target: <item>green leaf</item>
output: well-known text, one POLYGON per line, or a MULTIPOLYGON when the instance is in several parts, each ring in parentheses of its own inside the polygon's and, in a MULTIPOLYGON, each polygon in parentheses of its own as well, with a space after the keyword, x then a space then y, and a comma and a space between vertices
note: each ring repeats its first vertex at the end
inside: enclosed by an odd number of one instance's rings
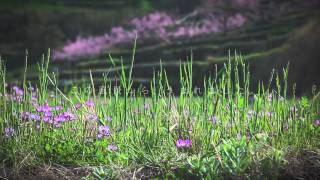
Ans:
POLYGON ((101 151, 99 149, 96 153, 96 156, 98 160, 103 161, 105 160, 104 153, 101 151))
POLYGON ((300 101, 300 105, 304 108, 308 108, 310 105, 309 101, 306 97, 302 97, 300 101))
POLYGON ((51 148, 50 144, 46 144, 45 146, 45 150, 51 152, 51 148))

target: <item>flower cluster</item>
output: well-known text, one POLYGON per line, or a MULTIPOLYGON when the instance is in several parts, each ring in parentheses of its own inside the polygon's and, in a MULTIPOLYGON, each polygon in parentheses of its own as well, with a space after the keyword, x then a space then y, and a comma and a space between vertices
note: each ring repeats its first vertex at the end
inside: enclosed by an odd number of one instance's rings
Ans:
MULTIPOLYGON (((73 110, 67 107, 60 104, 56 105, 50 105, 47 100, 42 104, 38 103, 36 96, 31 96, 36 98, 34 99, 30 99, 31 105, 29 111, 24 111, 19 113, 15 113, 17 117, 22 120, 22 123, 31 122, 35 122, 36 129, 40 129, 42 126, 42 124, 46 124, 53 128, 53 127, 58 128, 62 127, 63 123, 69 122, 70 121, 77 120, 77 117, 74 112, 82 108, 87 108, 84 114, 84 120, 88 121, 92 121, 94 122, 89 124, 92 124, 85 127, 91 130, 97 131, 97 138, 102 138, 110 136, 110 130, 109 126, 98 126, 97 128, 96 122, 100 119, 95 113, 94 108, 96 103, 91 99, 89 99, 83 103, 76 103, 73 110)), ((24 91, 20 87, 14 86, 13 87, 10 94, 5 94, 5 97, 9 97, 11 100, 13 96, 14 97, 23 96, 24 91)), ((3 133, 5 137, 10 137, 14 135, 15 129, 11 127, 8 127, 4 129, 3 133)), ((111 151, 117 151, 117 146, 110 144, 111 145, 107 148, 111 151)), ((104 120, 107 122, 113 121, 111 116, 105 116, 104 120)), ((34 92, 34 89, 30 90, 34 92)))
POLYGON ((23 120, 27 120, 38 121, 42 118, 37 114, 29 112, 22 112, 21 115, 21 119, 23 120))
POLYGON ((213 116, 215 115, 209 117, 209 121, 213 122, 212 123, 212 124, 216 124, 218 120, 217 116, 213 116))
POLYGON ((10 127, 8 127, 4 129, 4 136, 6 137, 10 137, 14 135, 15 131, 15 129, 10 127))
POLYGON ((176 141, 176 145, 178 148, 191 147, 192 143, 192 140, 188 139, 179 139, 176 141))
POLYGON ((249 110, 247 114, 249 116, 246 116, 250 119, 254 116, 256 115, 260 117, 271 117, 274 113, 273 112, 265 111, 261 111, 257 112, 252 110, 249 110))
POLYGON ((21 88, 17 86, 13 86, 12 89, 12 94, 10 96, 12 101, 20 102, 22 101, 24 92, 22 88, 21 90, 21 88))
POLYGON ((107 148, 109 151, 117 151, 118 149, 118 147, 114 144, 109 144, 107 148))
POLYGON ((98 132, 98 136, 97 137, 101 139, 102 138, 111 136, 110 135, 110 127, 108 126, 99 126, 98 132))
POLYGON ((97 115, 93 114, 86 114, 85 116, 85 120, 92 121, 98 121, 98 119, 99 119, 97 115))
MULTIPOLYGON (((83 108, 81 107, 86 107, 90 110, 91 108, 91 110, 95 107, 95 103, 92 99, 88 99, 84 104, 86 106, 84 106, 80 103, 75 104, 75 108, 78 109, 83 108)), ((99 119, 99 118, 95 113, 91 112, 87 112, 84 114, 85 120, 92 121, 98 121, 99 119)))
POLYGON ((61 123, 63 122, 75 120, 76 118, 75 114, 70 111, 71 110, 63 111, 63 106, 59 105, 55 106, 51 106, 46 102, 42 105, 38 105, 35 107, 36 111, 35 113, 31 112, 22 112, 21 115, 21 119, 23 120, 38 121, 42 121, 46 123, 55 125, 57 127, 61 127, 61 123))

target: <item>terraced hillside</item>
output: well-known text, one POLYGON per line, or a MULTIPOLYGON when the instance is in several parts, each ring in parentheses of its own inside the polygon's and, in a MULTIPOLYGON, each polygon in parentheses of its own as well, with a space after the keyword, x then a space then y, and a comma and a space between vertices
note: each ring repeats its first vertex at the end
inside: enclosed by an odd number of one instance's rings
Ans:
POLYGON ((68 41, 74 41, 78 36, 87 37, 91 35, 101 35, 108 31, 113 27, 121 24, 131 17, 144 15, 147 11, 141 8, 131 4, 128 0, 93 0, 91 1, 79 0, 0 0, 0 21, 3 25, 0 26, 0 55, 6 62, 6 67, 8 71, 12 71, 23 66, 26 48, 29 52, 29 64, 33 64, 37 63, 41 56, 48 48, 57 49, 62 46, 68 41))
MULTIPOLYGON (((262 23, 252 24, 245 27, 229 31, 226 35, 222 34, 213 34, 209 36, 196 39, 167 43, 158 44, 153 46, 141 47, 138 42, 135 54, 135 61, 133 69, 133 81, 139 84, 143 84, 147 85, 151 81, 153 73, 160 69, 160 64, 165 68, 169 79, 173 84, 177 84, 177 89, 179 83, 174 83, 179 81, 179 69, 180 63, 184 64, 189 57, 190 60, 191 50, 193 57, 193 63, 194 79, 195 85, 203 83, 197 79, 203 79, 202 77, 214 72, 214 65, 218 63, 218 67, 227 60, 228 52, 232 53, 235 51, 242 54, 243 58, 253 64, 253 68, 258 68, 262 61, 256 61, 260 60, 268 61, 268 57, 272 57, 272 55, 289 50, 285 48, 298 31, 311 21, 318 20, 319 15, 315 12, 296 12, 268 23, 262 23)), ((59 61, 52 63, 52 70, 58 72, 61 85, 70 85, 90 81, 90 70, 95 84, 101 84, 103 81, 103 75, 106 74, 110 77, 112 81, 118 81, 116 77, 121 69, 121 59, 123 60, 124 68, 129 69, 132 57, 132 49, 113 49, 107 51, 102 55, 97 57, 66 62, 67 61, 59 61), (108 53, 112 56, 115 62, 115 66, 111 64, 108 53)), ((253 69, 259 76, 254 77, 254 81, 264 77, 263 73, 264 69, 253 69)), ((269 64, 269 70, 273 66, 281 68, 276 61, 272 64, 269 64)), ((34 79, 38 76, 35 74, 29 76, 30 79, 34 79)))

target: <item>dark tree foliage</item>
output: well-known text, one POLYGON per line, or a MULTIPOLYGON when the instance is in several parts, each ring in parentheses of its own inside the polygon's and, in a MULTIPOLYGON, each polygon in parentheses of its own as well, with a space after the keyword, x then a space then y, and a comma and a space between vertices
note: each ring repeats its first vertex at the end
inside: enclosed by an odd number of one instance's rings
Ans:
POLYGON ((192 11, 201 4, 201 1, 199 0, 187 0, 189 1, 183 0, 132 0, 133 4, 136 4, 141 5, 147 7, 151 9, 156 9, 160 10, 173 11, 177 13, 183 14, 188 13, 192 11))

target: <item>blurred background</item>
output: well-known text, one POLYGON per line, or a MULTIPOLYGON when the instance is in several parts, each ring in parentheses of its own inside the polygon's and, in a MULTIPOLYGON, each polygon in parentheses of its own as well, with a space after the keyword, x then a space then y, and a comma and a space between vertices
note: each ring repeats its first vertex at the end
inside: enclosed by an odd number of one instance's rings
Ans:
POLYGON ((165 0, 17 0, 0 0, 0 51, 1 57, 7 64, 9 82, 16 83, 22 80, 26 51, 28 51, 28 79, 37 80, 37 64, 47 52, 51 48, 51 58, 50 71, 58 72, 61 86, 90 82, 89 72, 91 69, 94 82, 99 85, 103 82, 103 74, 107 74, 115 84, 118 81, 116 77, 122 59, 126 68, 131 64, 133 43, 137 36, 137 44, 133 79, 136 86, 143 84, 147 86, 152 78, 152 74, 160 69, 160 58, 162 66, 167 70, 168 79, 176 92, 179 88, 179 64, 193 57, 194 86, 202 86, 203 77, 215 74, 215 65, 220 69, 227 60, 229 54, 241 54, 242 58, 249 63, 252 77, 252 88, 256 89, 259 80, 268 81, 273 67, 282 74, 282 70, 290 61, 289 84, 292 88, 295 82, 297 86, 296 93, 301 95, 311 91, 313 85, 320 86, 320 0, 165 0), (107 61, 110 53, 114 59, 115 65, 107 61))

